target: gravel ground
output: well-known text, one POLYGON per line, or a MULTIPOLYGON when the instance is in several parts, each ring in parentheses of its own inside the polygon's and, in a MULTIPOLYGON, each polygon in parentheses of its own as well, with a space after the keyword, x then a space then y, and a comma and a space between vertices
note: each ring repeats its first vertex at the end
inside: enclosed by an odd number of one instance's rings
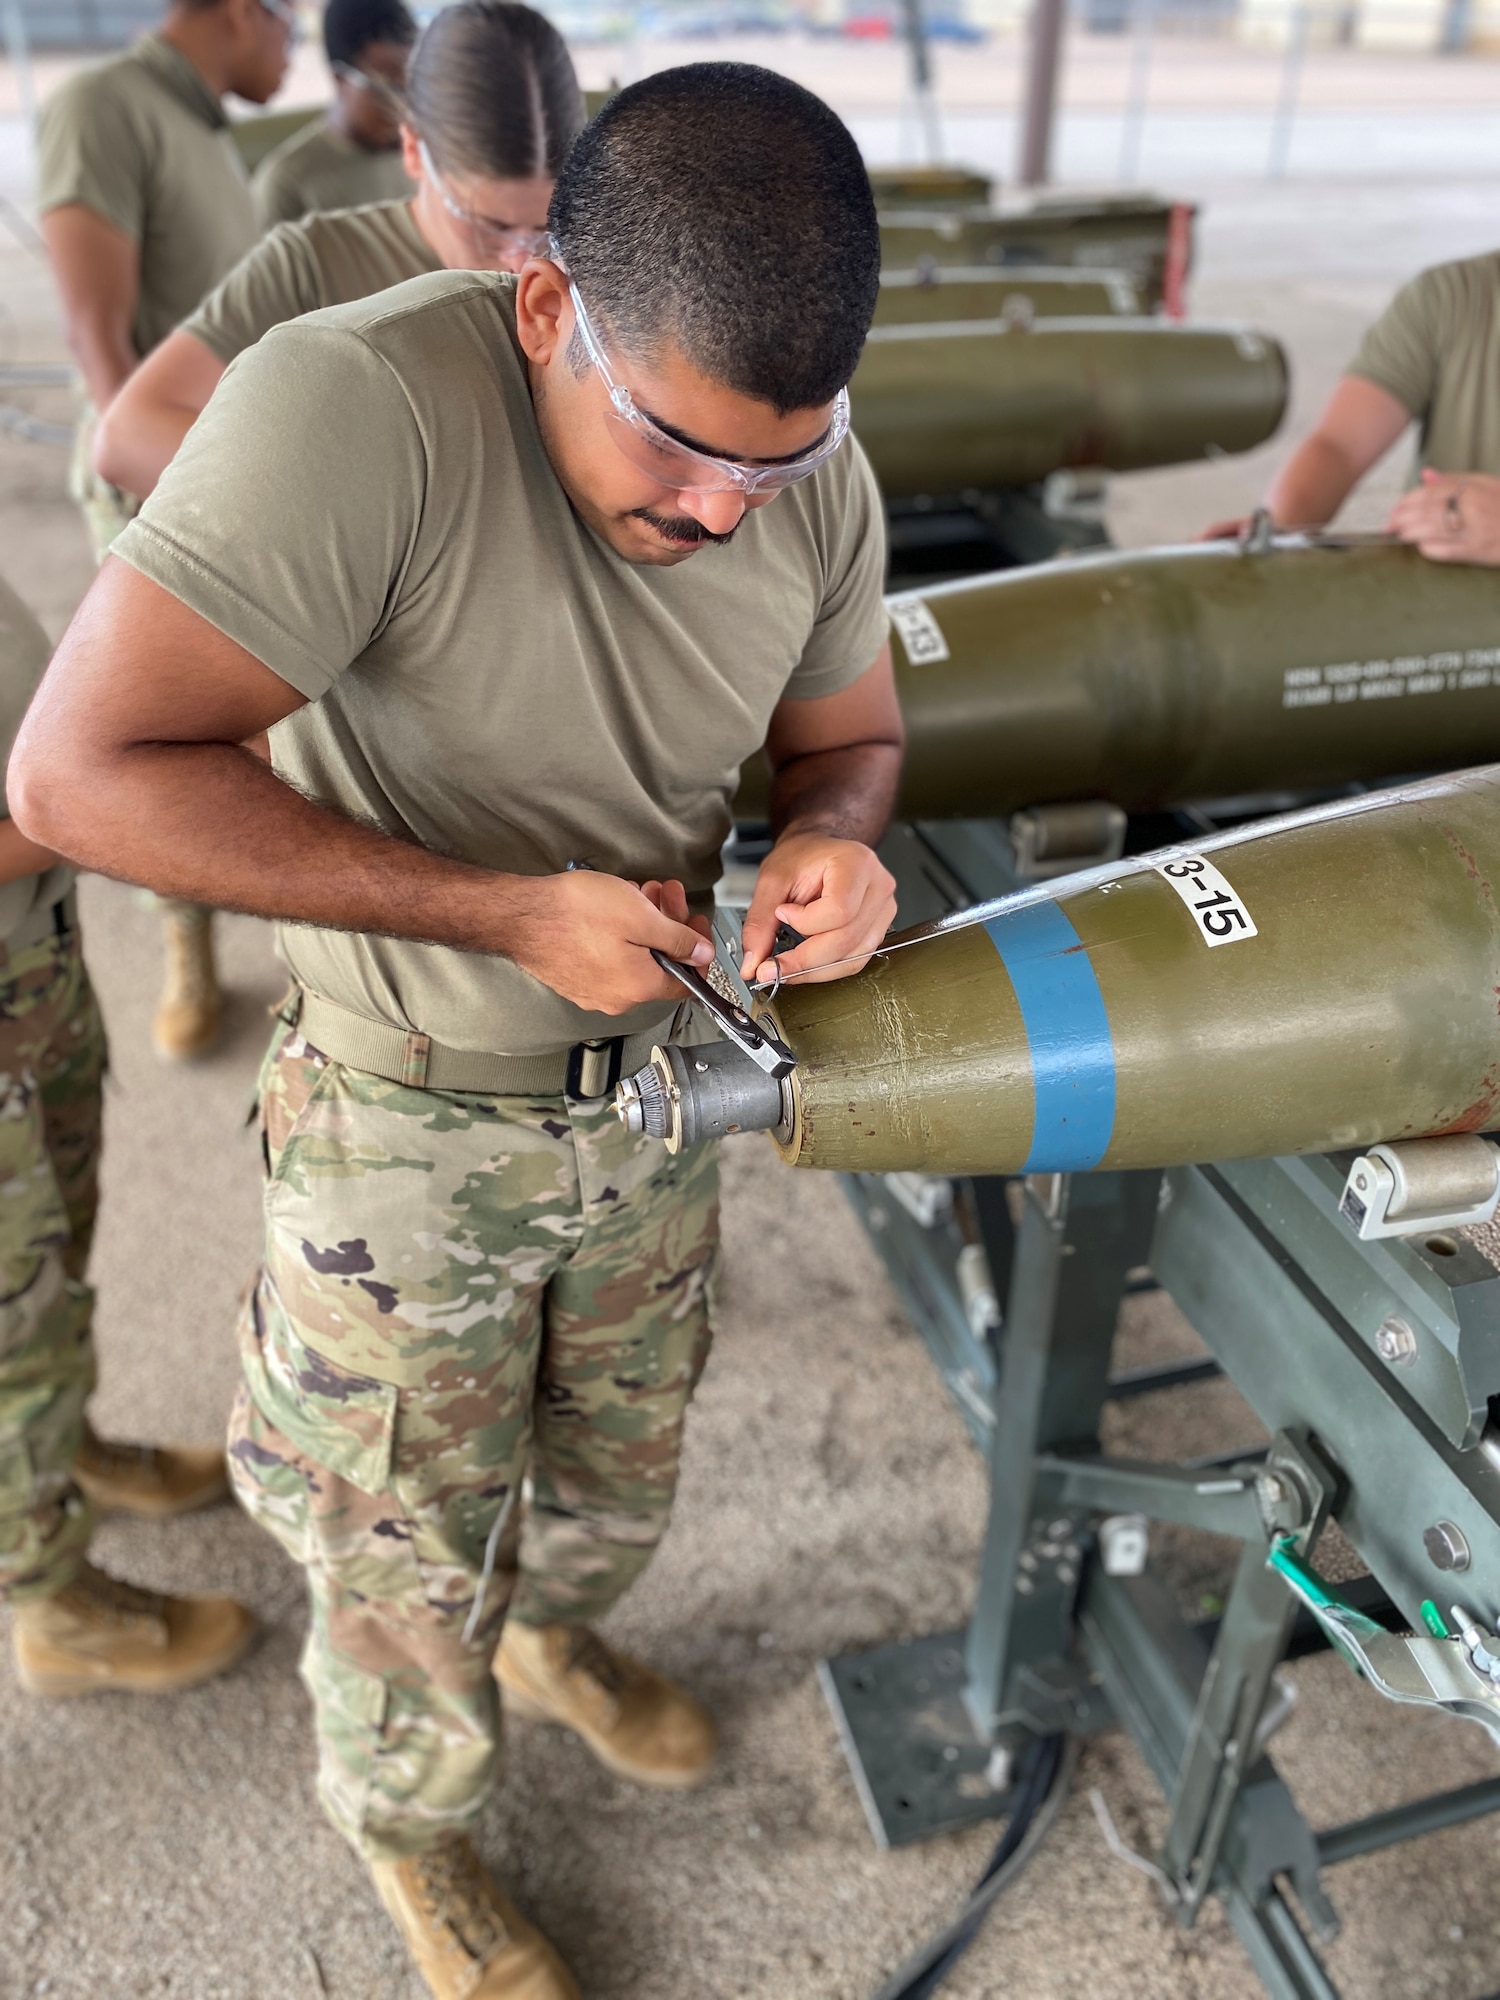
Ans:
MULTIPOLYGON (((604 1776, 561 1731, 518 1727, 481 1845, 574 1962, 590 2000, 859 2000, 955 1906, 989 1850, 987 1829, 884 1856, 873 1849, 813 1674, 821 1656, 963 1622, 986 1498, 980 1464, 833 1182, 781 1171, 760 1141, 727 1151, 726 1266, 718 1344, 691 1426, 679 1516, 660 1558, 609 1628, 699 1691, 721 1719, 725 1754, 712 1783, 688 1798, 652 1798, 604 1776)), ((188 2000, 421 2000, 362 1870, 321 1820, 312 1796, 307 1704, 293 1672, 304 1620, 298 1578, 271 1542, 228 1507, 167 1528, 107 1524, 97 1551, 111 1568, 162 1587, 235 1589, 264 1620, 262 1643, 234 1677, 179 1698, 42 1704, 22 1698, 0 1649, 0 2000, 178 1995, 188 2000)), ((278 973, 264 928, 241 919, 221 927, 235 1002, 225 1049, 191 1073, 158 1068, 145 1040, 157 966, 155 919, 130 889, 86 884, 88 948, 113 1036, 104 1219, 99 1243, 101 1426, 119 1435, 205 1440, 219 1435, 234 1379, 231 1322, 256 1246, 256 1160, 244 1122, 278 973)), ((1116 1736, 1091 1744, 1053 1837, 946 1989, 957 2000, 1016 1993, 1034 2000, 1246 2000, 1260 1989, 1217 1910, 1179 1935, 1145 1882, 1108 1858, 1085 1798, 1098 1785, 1133 1845, 1159 1836, 1165 1808, 1133 1748, 1116 1736)), ((1298 364, 1294 425, 1305 422, 1390 285, 1421 262, 1486 245, 1492 190, 1473 187, 1346 190, 1210 190, 1198 312, 1246 315, 1284 335, 1298 364)), ((1354 2000, 1473 2000, 1500 1984, 1499 1826, 1485 1823, 1348 1865, 1329 1880, 1345 1922, 1329 1963, 1354 2000)), ((1295 1669, 1301 1701, 1275 1752, 1311 1819, 1328 1825, 1500 1769, 1480 1732, 1390 1708, 1326 1656, 1295 1669)), ((0 435, 0 562, 56 631, 88 580, 82 532, 61 493, 61 456, 0 435)), ((1110 517, 1122 542, 1173 538, 1253 500, 1270 454, 1117 482, 1110 517)), ((1110 1417, 1109 1446, 1164 1458, 1254 1441, 1256 1425, 1231 1388, 1218 1384, 1133 1403, 1110 1417)), ((0 251, 11 353, 38 362, 60 351, 46 279, 19 249, 0 251)), ((1229 1574, 1224 1544, 1162 1533, 1158 1548, 1185 1604, 1207 1608, 1229 1574)), ((1133 1301, 1121 1323, 1122 1362, 1192 1348, 1193 1336, 1162 1299, 1133 1301)), ((1371 524, 1400 477, 1395 459, 1351 517, 1371 524)))

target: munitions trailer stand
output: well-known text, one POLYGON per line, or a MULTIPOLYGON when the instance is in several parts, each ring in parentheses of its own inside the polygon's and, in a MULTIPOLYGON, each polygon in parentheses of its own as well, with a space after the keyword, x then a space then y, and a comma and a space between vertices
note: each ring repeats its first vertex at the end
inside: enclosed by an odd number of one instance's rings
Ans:
MULTIPOLYGON (((1036 1736, 1125 1728, 1143 1753, 1172 1809, 1160 1852, 1137 1857, 1184 1928, 1217 1895, 1267 1991, 1281 2000, 1328 2000, 1337 1993, 1316 1949, 1339 1929, 1324 1877, 1338 1862, 1500 1809, 1495 1777, 1327 1831, 1305 1821, 1266 1748, 1283 1696, 1273 1673, 1281 1661, 1334 1642, 1386 1693, 1500 1727, 1500 1701, 1474 1697, 1480 1675, 1444 1676, 1459 1646, 1445 1623, 1455 1603, 1492 1625, 1500 1592, 1500 1437, 1490 1412, 1500 1381, 1500 1275, 1471 1244, 1443 1232, 1362 1242, 1339 1211, 1347 1160, 1306 1156, 1146 1172, 949 1181, 927 1176, 845 1176, 847 1191, 990 1468, 989 1522, 969 1627, 826 1662, 822 1677, 875 1838, 886 1846, 916 1840, 1010 1810, 1018 1750, 1036 1736), (1270 1446, 1187 1466, 1111 1458, 1099 1446, 1101 1413, 1110 1400, 1164 1391, 1223 1372, 1272 1436, 1270 1446), (1221 1619, 1208 1628, 1189 1623, 1147 1557, 1149 1521, 1183 1524, 1239 1539, 1243 1550, 1221 1619), (1111 1376, 1111 1350, 1122 1297, 1160 1285, 1209 1349, 1203 1358, 1111 1376), (1316 1571, 1318 1533, 1336 1521, 1370 1572, 1341 1593, 1324 1588, 1316 1571)), ((895 827, 882 852, 898 876, 902 923, 916 923, 1019 886, 1015 842, 1003 824, 958 822, 895 827)))

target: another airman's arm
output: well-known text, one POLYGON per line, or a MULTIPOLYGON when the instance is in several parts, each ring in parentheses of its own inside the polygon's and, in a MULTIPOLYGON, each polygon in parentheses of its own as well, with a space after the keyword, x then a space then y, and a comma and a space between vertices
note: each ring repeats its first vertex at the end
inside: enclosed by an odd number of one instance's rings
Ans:
POLYGON ((195 335, 180 328, 159 345, 132 374, 102 414, 95 433, 93 453, 94 467, 103 479, 144 500, 150 494, 224 373, 224 363, 195 335))
MULTIPOLYGON (((1296 449, 1266 493, 1264 505, 1276 526, 1283 529, 1318 528, 1331 522, 1355 486, 1387 452, 1413 420, 1410 411, 1388 391, 1360 375, 1343 375, 1315 428, 1296 449)), ((1217 539, 1239 533, 1246 523, 1238 520, 1215 523, 1204 539, 1217 539)))
POLYGON ((90 401, 97 411, 108 406, 138 362, 132 331, 139 289, 139 246, 129 235, 82 203, 73 202, 46 210, 40 222, 60 294, 67 342, 82 375, 90 401))

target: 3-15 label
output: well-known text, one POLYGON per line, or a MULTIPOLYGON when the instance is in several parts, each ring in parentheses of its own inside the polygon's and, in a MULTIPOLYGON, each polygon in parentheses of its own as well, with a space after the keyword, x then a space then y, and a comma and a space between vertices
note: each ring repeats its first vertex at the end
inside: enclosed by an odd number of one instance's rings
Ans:
POLYGON ((1185 856, 1158 866, 1156 870, 1172 887, 1193 916, 1206 943, 1211 947, 1256 936, 1258 928, 1230 883, 1208 860, 1199 856, 1185 856))

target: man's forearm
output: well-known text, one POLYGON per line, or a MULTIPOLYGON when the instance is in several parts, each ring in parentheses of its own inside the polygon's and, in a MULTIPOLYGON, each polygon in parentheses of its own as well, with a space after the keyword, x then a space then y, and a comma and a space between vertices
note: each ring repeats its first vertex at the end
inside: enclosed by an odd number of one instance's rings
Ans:
POLYGON ((1357 482, 1359 470, 1336 443, 1315 433, 1303 441, 1269 489, 1265 503, 1276 526, 1289 529, 1322 527, 1332 520, 1357 482))
POLYGON ((44 873, 55 865, 60 857, 25 838, 12 820, 0 817, 0 885, 6 885, 31 875, 44 873))
POLYGON ((816 831, 874 846, 886 831, 896 800, 901 774, 902 746, 882 741, 811 753, 788 761, 774 773, 769 815, 774 836, 816 831))
POLYGON ((530 878, 503 876, 426 850, 311 801, 283 782, 248 750, 228 744, 142 745, 88 774, 87 809, 78 811, 76 782, 39 783, 23 757, 12 807, 20 831, 87 869, 144 885, 161 894, 267 918, 491 952, 507 950, 511 920, 528 910, 536 889, 530 878))
POLYGON ((165 469, 175 455, 196 418, 194 410, 144 400, 132 401, 130 386, 101 418, 94 436, 93 459, 96 471, 105 480, 142 500, 150 496, 165 469), (125 422, 123 404, 131 405, 125 422))
POLYGON ((83 315, 76 315, 67 322, 67 341, 84 383, 90 403, 96 412, 102 412, 119 392, 135 369, 139 360, 126 330, 83 315))

